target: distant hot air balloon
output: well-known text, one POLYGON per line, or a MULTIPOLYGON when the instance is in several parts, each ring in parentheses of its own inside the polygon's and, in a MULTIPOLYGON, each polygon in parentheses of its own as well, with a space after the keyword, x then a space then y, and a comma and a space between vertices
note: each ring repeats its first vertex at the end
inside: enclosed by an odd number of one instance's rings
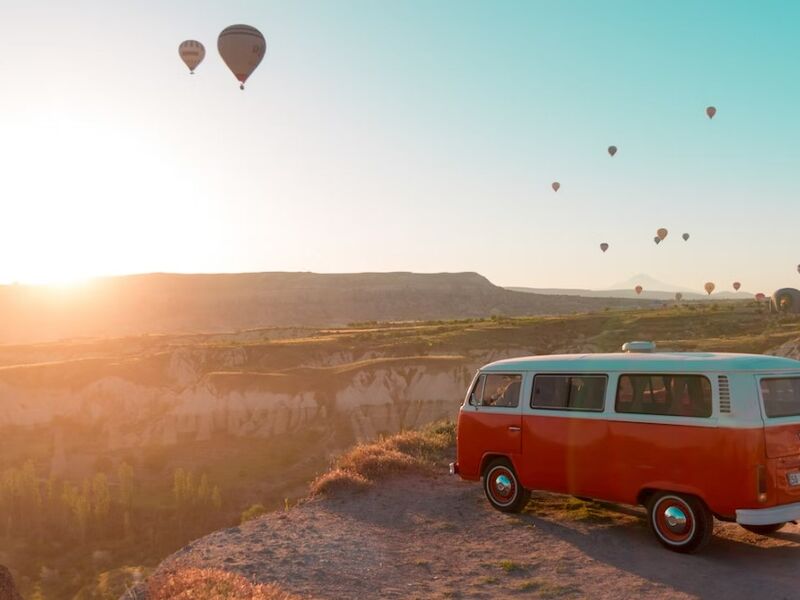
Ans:
POLYGON ((558 191, 560 187, 560 183, 556 181, 552 183, 552 189, 556 192, 558 191))
POLYGON ((190 74, 194 74, 194 71, 204 59, 205 55, 205 49, 202 43, 194 40, 186 40, 179 45, 179 56, 190 70, 190 74))
POLYGON ((662 240, 657 236, 655 236, 654 239, 655 244, 659 245, 662 240))
POLYGON ((741 283, 737 281, 733 283, 733 287, 735 291, 738 291, 740 289, 741 285, 741 283))
POLYGON ((641 285, 637 285, 634 289, 637 295, 639 295, 642 293, 643 289, 641 285))
POLYGON ((613 145, 612 145, 608 147, 608 152, 611 157, 613 157, 617 152, 617 147, 613 145))
POLYGON ((760 292, 755 294, 755 299, 760 302, 764 300, 766 297, 764 293, 760 293, 760 292))
POLYGON ((664 228, 659 228, 657 231, 657 236, 660 240, 664 240, 667 236, 668 234, 668 230, 664 228))
POLYGON ((682 300, 683 296, 684 295, 680 292, 676 292, 675 295, 675 300, 679 302, 682 300))
POLYGON ((682 236, 683 240, 686 241, 689 239, 690 235, 689 233, 683 233, 682 236))
POLYGON ((713 106, 708 106, 706 109, 706 113, 709 119, 713 119, 717 111, 717 109, 713 106))
POLYGON ((609 247, 609 244, 605 242, 600 244, 600 249, 605 253, 609 247))
POLYGON ((713 292, 715 288, 715 284, 712 282, 706 282, 704 286, 705 292, 709 295, 713 292))
POLYGON ((797 269, 798 273, 800 273, 800 264, 798 264, 797 269))
POLYGON ((244 90, 244 84, 262 60, 266 51, 266 41, 263 35, 256 28, 246 25, 233 25, 223 29, 218 38, 218 50, 224 62, 240 82, 240 89, 244 90))

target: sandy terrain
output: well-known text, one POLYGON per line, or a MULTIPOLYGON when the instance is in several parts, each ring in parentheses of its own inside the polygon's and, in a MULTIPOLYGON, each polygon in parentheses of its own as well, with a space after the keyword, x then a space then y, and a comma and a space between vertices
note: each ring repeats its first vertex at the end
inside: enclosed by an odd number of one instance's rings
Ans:
POLYGON ((277 582, 287 591, 314 598, 494 598, 517 597, 568 598, 771 598, 800 598, 800 525, 790 525, 770 538, 754 535, 733 524, 716 523, 715 538, 701 554, 686 556, 664 550, 648 530, 641 510, 582 502, 568 497, 536 494, 524 514, 511 516, 492 510, 484 498, 480 486, 444 476, 434 477, 411 476, 393 479, 370 491, 334 500, 311 500, 285 513, 275 513, 235 528, 217 532, 191 544, 162 563, 161 571, 181 566, 221 568, 237 572, 256 582, 277 582))

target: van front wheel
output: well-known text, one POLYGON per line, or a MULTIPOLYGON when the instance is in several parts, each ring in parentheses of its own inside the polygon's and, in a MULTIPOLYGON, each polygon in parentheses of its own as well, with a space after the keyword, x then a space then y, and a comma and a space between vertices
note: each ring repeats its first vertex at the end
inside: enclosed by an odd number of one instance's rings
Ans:
POLYGON ((512 465, 505 459, 496 459, 489 464, 484 471, 483 484, 485 494, 492 506, 498 510, 511 513, 520 512, 527 504, 530 498, 530 492, 521 486, 512 465))
POLYGON ((668 549, 682 553, 691 553, 701 549, 710 541, 713 531, 713 516, 703 501, 693 496, 666 492, 661 492, 652 496, 647 504, 649 526, 661 544, 668 549))
POLYGON ((776 523, 778 524, 760 525, 750 525, 740 524, 743 528, 753 533, 761 535, 768 535, 776 532, 783 528, 787 523, 776 523))

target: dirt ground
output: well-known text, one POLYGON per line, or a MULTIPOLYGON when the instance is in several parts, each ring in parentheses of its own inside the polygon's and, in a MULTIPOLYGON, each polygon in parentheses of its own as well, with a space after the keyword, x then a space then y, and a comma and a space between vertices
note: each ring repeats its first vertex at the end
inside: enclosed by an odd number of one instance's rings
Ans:
POLYGON ((221 568, 239 573, 256 582, 277 582, 286 590, 306 597, 335 599, 364 598, 664 598, 787 599, 800 597, 800 526, 791 524, 769 538, 752 534, 733 524, 716 523, 714 540, 697 555, 681 555, 663 549, 648 530, 641 510, 580 501, 566 496, 536 494, 524 513, 510 516, 490 508, 479 485, 446 476, 412 476, 392 479, 367 492, 332 500, 312 500, 286 512, 274 513, 235 528, 217 532, 199 540, 164 561, 161 571, 181 566, 221 568))

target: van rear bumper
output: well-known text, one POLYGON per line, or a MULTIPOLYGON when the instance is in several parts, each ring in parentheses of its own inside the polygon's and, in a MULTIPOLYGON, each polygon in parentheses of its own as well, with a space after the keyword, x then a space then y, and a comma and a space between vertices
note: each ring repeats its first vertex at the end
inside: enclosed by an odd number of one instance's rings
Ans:
POLYGON ((788 504, 762 509, 736 509, 736 522, 745 525, 768 525, 800 520, 800 502, 796 503, 788 504))

